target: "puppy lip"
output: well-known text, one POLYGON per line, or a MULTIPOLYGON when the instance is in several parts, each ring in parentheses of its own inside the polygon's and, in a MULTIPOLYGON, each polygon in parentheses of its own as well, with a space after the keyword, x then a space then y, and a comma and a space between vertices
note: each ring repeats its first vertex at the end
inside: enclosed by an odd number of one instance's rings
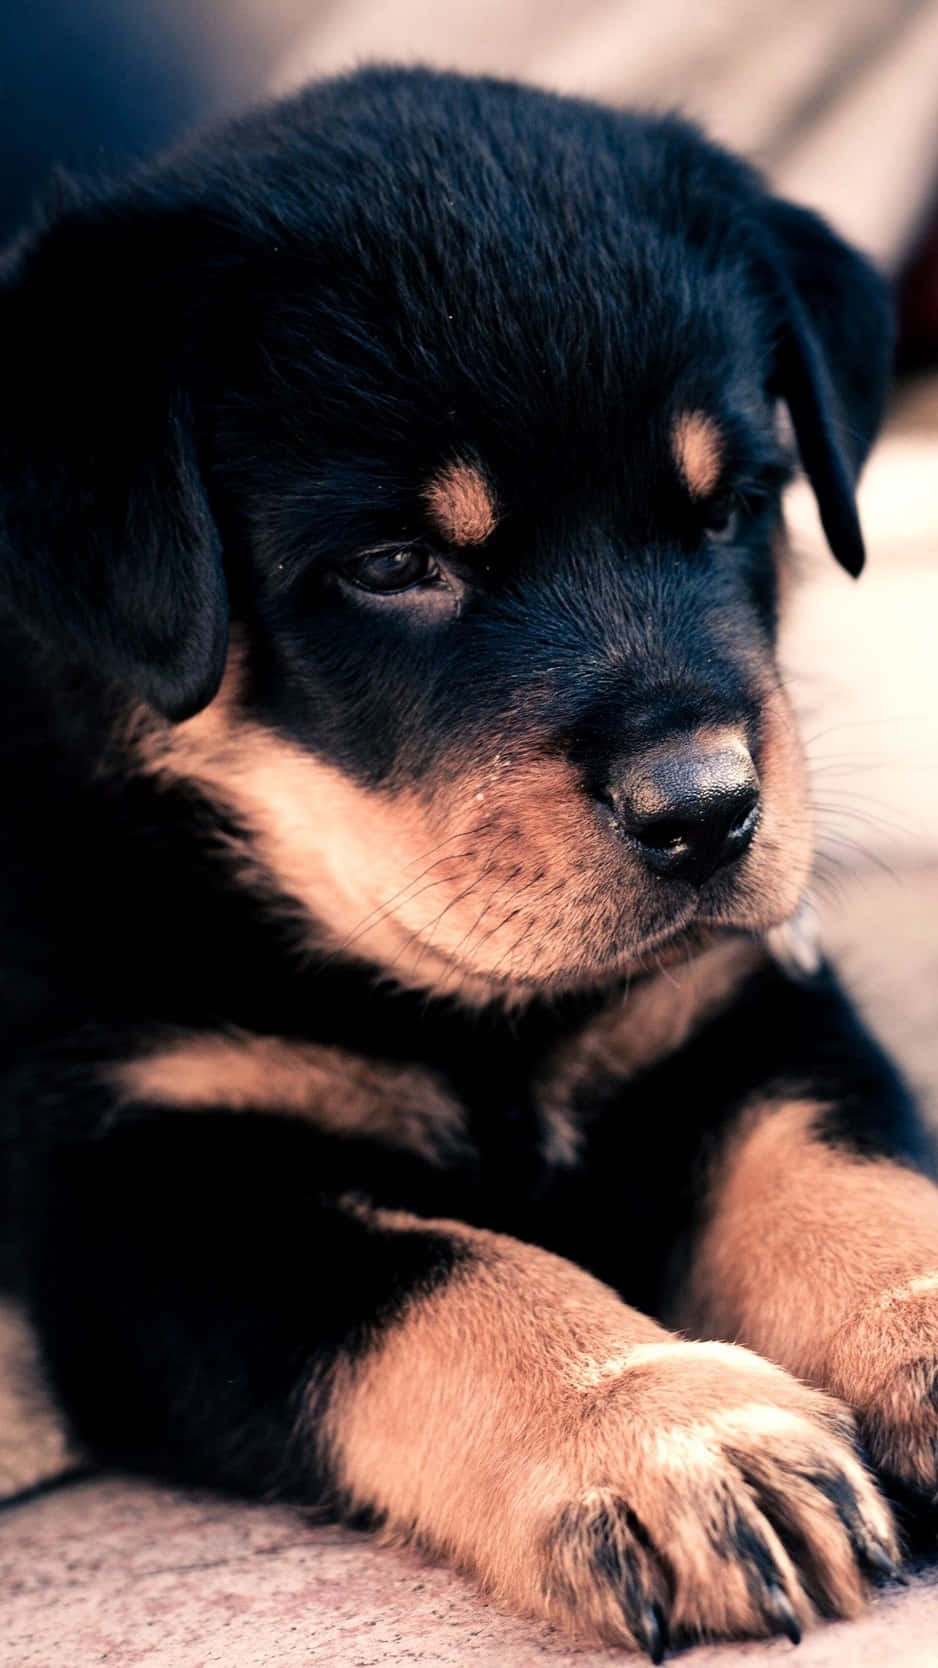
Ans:
POLYGON ((576 963, 555 969, 545 974, 492 970, 472 966, 437 946, 426 946, 418 934, 408 934, 412 945, 419 953, 428 948, 454 972, 501 990, 522 987, 533 994, 561 986, 600 984, 631 974, 646 971, 642 960, 647 954, 679 943, 684 935, 701 924, 695 907, 681 911, 665 926, 625 946, 610 942, 591 959, 585 957, 576 963))
POLYGON ((756 908, 752 899, 734 897, 732 887, 725 899, 715 898, 707 901, 709 906, 703 909, 698 918, 700 926, 722 928, 761 936, 770 930, 783 926, 789 921, 793 912, 789 905, 782 914, 777 907, 772 907, 772 898, 766 898, 764 907, 761 911, 756 908))

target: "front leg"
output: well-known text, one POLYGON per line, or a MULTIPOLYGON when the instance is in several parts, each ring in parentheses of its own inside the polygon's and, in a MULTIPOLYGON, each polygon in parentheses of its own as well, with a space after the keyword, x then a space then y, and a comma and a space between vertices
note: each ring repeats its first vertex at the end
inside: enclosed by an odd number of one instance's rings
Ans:
POLYGON ((786 992, 782 1007, 748 1015, 750 1026, 783 1028, 774 1070, 760 1089, 750 1091, 712 1166, 706 1215, 694 1245, 687 1283, 672 1315, 695 1335, 733 1338, 763 1353, 812 1384, 836 1393, 856 1409, 866 1446, 876 1466, 906 1487, 933 1500, 938 1494, 938 1189, 930 1178, 926 1141, 907 1096, 826 976, 814 991, 786 992))
POLYGON ((595 1637, 644 1647, 658 1660, 667 1638, 797 1632, 818 1613, 850 1614, 862 1604, 865 1572, 889 1568, 896 1552, 888 1513, 851 1448, 851 1417, 841 1405, 741 1349, 682 1343, 572 1264, 504 1236, 342 1198, 340 1176, 362 1174, 355 1147, 285 1119, 141 1110, 79 1143, 58 1135, 36 1162, 28 1204, 33 1305, 56 1386, 84 1446, 105 1460, 255 1493, 330 1504, 449 1557, 510 1605, 595 1637))

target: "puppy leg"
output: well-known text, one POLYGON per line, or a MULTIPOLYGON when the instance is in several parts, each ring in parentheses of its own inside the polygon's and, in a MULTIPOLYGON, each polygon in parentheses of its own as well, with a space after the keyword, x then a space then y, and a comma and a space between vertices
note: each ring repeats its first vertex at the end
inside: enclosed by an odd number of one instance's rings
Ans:
POLYGON ((511 1605, 595 1637, 644 1646, 659 1658, 666 1638, 796 1632, 818 1612, 852 1614, 862 1603, 865 1569, 888 1567, 895 1551, 888 1513, 851 1449, 851 1417, 839 1404, 742 1349, 680 1342, 572 1264, 501 1235, 340 1199, 339 1172, 361 1173, 352 1148, 324 1141, 304 1125, 266 1117, 142 1113, 81 1143, 56 1141, 34 1183, 33 1304, 56 1385, 85 1444, 104 1459, 254 1492, 333 1504, 448 1556, 511 1605))
POLYGON ((831 1104, 781 1097, 753 1105, 743 1116, 714 1174, 707 1220, 696 1245, 690 1278, 674 1317, 696 1335, 730 1337, 761 1352, 813 1384, 838 1394, 857 1410, 863 1437, 874 1462, 892 1477, 933 1498, 938 1492, 938 1191, 929 1178, 866 1141, 861 1152, 846 1140, 844 1119, 831 1119, 831 1104))

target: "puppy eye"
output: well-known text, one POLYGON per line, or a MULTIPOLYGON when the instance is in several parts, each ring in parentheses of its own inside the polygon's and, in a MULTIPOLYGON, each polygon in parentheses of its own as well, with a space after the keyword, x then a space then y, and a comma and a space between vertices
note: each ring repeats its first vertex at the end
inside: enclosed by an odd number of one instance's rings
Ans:
POLYGON ((401 549, 395 548, 367 553, 344 566, 350 580, 360 588, 373 593, 386 594, 399 593, 429 582, 438 577, 439 571, 429 553, 418 546, 401 549))
POLYGON ((704 528, 707 539, 714 543, 731 543, 737 535, 740 523, 740 510, 738 505, 728 493, 713 499, 704 511, 704 528))

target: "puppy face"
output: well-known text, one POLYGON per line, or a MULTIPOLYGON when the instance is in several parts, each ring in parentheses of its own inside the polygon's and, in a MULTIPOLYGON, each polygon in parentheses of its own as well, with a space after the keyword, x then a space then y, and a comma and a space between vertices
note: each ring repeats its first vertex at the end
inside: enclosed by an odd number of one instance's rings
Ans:
MULTIPOLYGON (((134 198, 135 233, 108 221, 111 248, 125 259, 135 236, 172 269, 158 307, 164 360, 144 366, 140 449, 122 439, 120 456, 150 490, 167 378, 186 398, 171 397, 176 549, 195 570, 193 626, 178 577, 165 575, 181 625, 164 625, 163 669, 184 635, 169 694, 150 645, 143 694, 182 724, 155 723, 146 740, 146 767, 186 775, 239 814, 252 873, 299 903, 316 943, 349 951, 403 981, 478 998, 594 983, 641 965, 648 953, 722 926, 766 930, 796 909, 810 863, 810 828, 797 743, 773 661, 780 490, 795 462, 779 438, 778 402, 787 401, 837 554, 857 566, 849 464, 814 409, 839 367, 800 314, 796 282, 772 244, 760 189, 745 171, 677 124, 638 122, 511 88, 387 72, 320 89, 276 117, 260 116, 134 198), (205 686, 220 663, 218 576, 223 574, 238 642, 219 694, 205 705, 205 686)), ((814 221, 808 228, 828 269, 855 259, 814 221)), ((873 407, 880 393, 854 386, 851 412, 873 407)), ((125 665, 134 655, 123 619, 113 631, 125 665)), ((42 248, 19 293, 41 289, 42 248)), ((129 379, 109 361, 111 399, 129 379)))

